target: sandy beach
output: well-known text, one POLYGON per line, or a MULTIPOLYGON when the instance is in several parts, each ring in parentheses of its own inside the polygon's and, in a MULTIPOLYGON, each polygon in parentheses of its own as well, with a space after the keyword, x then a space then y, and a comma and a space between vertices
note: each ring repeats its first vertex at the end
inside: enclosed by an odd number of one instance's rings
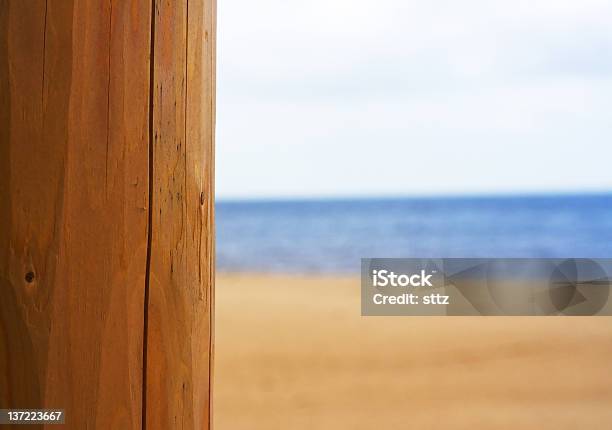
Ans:
POLYGON ((359 279, 332 277, 308 277, 226 274, 217 276, 216 299, 216 347, 214 385, 214 421, 216 430, 263 429, 532 429, 612 429, 612 317, 508 317, 360 317, 359 279))

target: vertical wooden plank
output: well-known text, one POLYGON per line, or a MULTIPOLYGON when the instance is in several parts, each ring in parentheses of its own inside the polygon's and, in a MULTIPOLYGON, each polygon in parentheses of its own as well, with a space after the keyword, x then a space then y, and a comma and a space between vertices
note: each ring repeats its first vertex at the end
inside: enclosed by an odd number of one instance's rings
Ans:
POLYGON ((191 429, 210 428, 210 375, 212 348, 212 315, 214 268, 213 253, 213 161, 215 82, 215 18, 216 4, 213 0, 197 1, 179 0, 171 2, 156 0, 154 18, 152 155, 152 207, 146 366, 146 427, 154 429, 180 428, 191 429))
POLYGON ((197 143, 188 147, 188 165, 194 165, 194 181, 188 182, 190 195, 199 196, 199 200, 191 201, 187 212, 192 214, 196 235, 192 240, 191 252, 189 254, 188 267, 197 265, 199 271, 191 272, 194 282, 197 275, 198 299, 206 302, 194 309, 194 332, 198 337, 193 342, 195 360, 194 367, 194 383, 193 396, 201 405, 196 405, 194 412, 194 422, 197 429, 212 424, 212 390, 214 330, 214 281, 215 277, 214 242, 214 162, 216 83, 216 0, 209 0, 201 3, 194 1, 188 2, 188 63, 187 76, 188 87, 187 98, 187 141, 197 143), (204 334, 207 339, 199 339, 204 334))
POLYGON ((213 282, 214 278, 213 233, 213 163, 215 79, 215 1, 154 1, 155 9, 145 0, 89 2, 85 0, 39 1, 0 0, 0 239, 4 245, 0 251, 0 408, 66 408, 67 428, 141 428, 143 422, 152 428, 208 428, 210 424, 213 282))
POLYGON ((0 408, 65 408, 67 428, 142 428, 142 360, 148 216, 149 90, 150 0, 116 1, 56 0, 0 0, 0 14, 0 278, 0 408))

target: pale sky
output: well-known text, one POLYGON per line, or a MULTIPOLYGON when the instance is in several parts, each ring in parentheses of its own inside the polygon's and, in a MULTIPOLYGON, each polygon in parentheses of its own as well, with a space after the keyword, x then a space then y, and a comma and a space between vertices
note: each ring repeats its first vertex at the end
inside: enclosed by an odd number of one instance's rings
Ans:
POLYGON ((612 191, 612 2, 608 0, 530 0, 526 1, 460 0, 224 0, 218 2, 218 58, 216 191, 219 198, 232 198, 454 194, 461 193, 612 191))

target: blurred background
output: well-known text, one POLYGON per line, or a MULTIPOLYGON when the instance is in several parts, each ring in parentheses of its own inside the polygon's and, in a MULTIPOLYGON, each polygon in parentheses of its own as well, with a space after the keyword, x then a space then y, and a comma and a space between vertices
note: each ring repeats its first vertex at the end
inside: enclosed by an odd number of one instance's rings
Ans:
POLYGON ((361 318, 358 275, 361 257, 612 257, 612 174, 610 170, 612 126, 612 3, 598 0, 462 1, 228 0, 218 4, 217 223, 217 294, 215 423, 218 429, 257 428, 461 428, 608 428, 612 427, 611 318, 361 318))

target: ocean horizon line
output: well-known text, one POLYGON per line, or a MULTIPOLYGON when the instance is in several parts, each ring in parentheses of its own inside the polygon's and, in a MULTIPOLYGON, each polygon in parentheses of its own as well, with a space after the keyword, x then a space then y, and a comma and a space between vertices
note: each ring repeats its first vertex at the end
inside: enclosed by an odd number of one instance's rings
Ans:
POLYGON ((349 202, 370 201, 443 200, 480 200, 503 199, 540 199, 553 198, 612 197, 612 189, 610 190, 595 190, 579 191, 575 190, 563 191, 542 191, 526 192, 522 191, 514 192, 452 193, 404 194, 385 194, 351 195, 347 194, 329 195, 295 196, 268 196, 246 197, 216 197, 214 202, 223 204, 230 203, 284 203, 311 202, 344 201, 349 202))
POLYGON ((607 240, 612 234, 612 193, 584 193, 567 193, 460 196, 350 198, 234 201, 217 203, 217 269, 233 271, 282 272, 337 272, 352 271, 361 257, 413 257, 417 258, 462 257, 578 258, 612 257, 612 244, 607 240))

